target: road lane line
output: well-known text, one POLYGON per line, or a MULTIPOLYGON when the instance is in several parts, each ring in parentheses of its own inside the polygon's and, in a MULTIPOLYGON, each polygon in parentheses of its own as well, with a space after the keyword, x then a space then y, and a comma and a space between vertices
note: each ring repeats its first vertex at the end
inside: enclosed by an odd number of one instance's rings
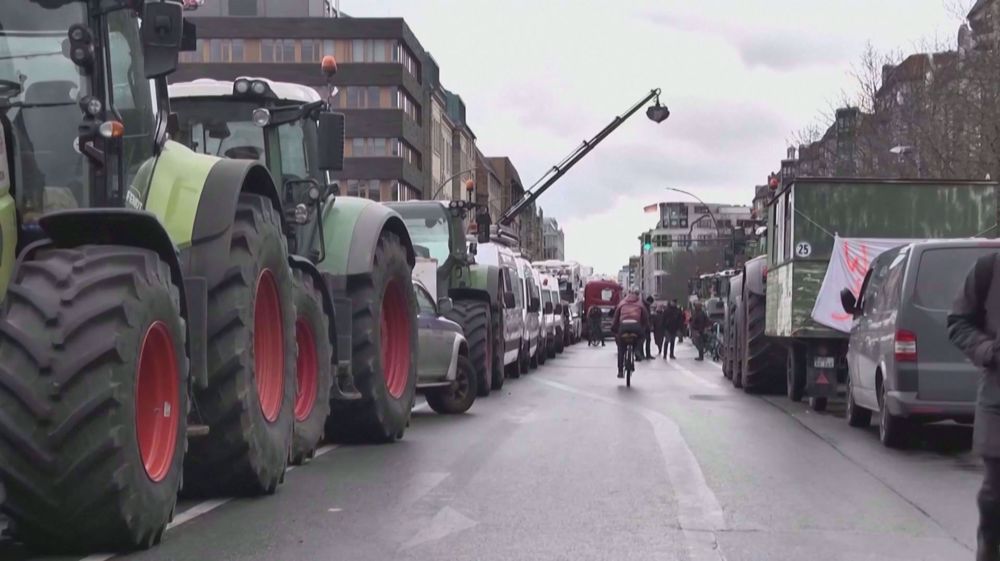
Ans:
POLYGON ((562 383, 531 376, 530 380, 564 391, 630 410, 642 415, 651 425, 678 503, 678 520, 689 556, 690 561, 725 561, 716 533, 726 530, 725 519, 721 505, 706 481, 696 457, 688 446, 678 425, 669 417, 657 411, 624 403, 603 395, 591 393, 562 383))
POLYGON ((688 378, 702 386, 711 389, 719 389, 720 385, 709 381, 699 376, 692 371, 676 362, 671 363, 671 365, 688 378))
POLYGON ((413 412, 418 412, 429 411, 430 409, 429 405, 425 402, 414 406, 412 409, 413 412))

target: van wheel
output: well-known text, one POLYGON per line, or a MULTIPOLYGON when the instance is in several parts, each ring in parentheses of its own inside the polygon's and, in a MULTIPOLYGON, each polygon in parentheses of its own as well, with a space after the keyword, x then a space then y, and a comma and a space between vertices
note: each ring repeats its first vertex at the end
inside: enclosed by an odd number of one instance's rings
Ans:
POLYGON ((465 413, 471 407, 477 397, 478 383, 479 379, 472 363, 467 356, 460 355, 457 359, 456 381, 449 386, 428 391, 426 397, 429 407, 437 413, 452 415, 465 413))
POLYGON ((846 418, 849 426, 863 428, 870 426, 872 414, 871 410, 860 407, 856 402, 853 396, 853 385, 852 378, 849 373, 847 382, 846 409, 846 418))
POLYGON ((893 415, 889 412, 887 404, 887 391, 883 383, 880 392, 880 407, 879 430, 879 437, 884 446, 891 448, 902 448, 909 433, 910 425, 907 419, 893 415))

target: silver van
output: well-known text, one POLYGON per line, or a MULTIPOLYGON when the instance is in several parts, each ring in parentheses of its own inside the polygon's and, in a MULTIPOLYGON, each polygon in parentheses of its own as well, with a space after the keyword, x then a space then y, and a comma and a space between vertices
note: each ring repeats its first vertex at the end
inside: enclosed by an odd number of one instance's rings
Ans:
POLYGON ((902 447, 916 424, 952 419, 966 424, 973 420, 980 373, 948 339, 946 319, 955 297, 977 258, 1000 251, 1000 240, 941 240, 918 242, 891 249, 874 259, 862 285, 858 302, 847 288, 841 295, 845 311, 854 316, 848 351, 847 420, 852 427, 868 427, 874 411, 878 413, 880 439, 885 446, 902 447))

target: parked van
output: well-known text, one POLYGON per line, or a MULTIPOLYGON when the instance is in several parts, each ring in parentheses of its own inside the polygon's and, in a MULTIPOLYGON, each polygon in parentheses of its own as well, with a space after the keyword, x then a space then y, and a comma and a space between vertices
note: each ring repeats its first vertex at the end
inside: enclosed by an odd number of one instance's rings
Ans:
POLYGON ((543 283, 543 290, 547 296, 547 301, 550 305, 551 340, 549 348, 549 355, 551 359, 558 353, 562 352, 564 347, 563 340, 565 328, 563 316, 563 309, 560 296, 558 281, 554 276, 547 275, 543 283))
POLYGON ((544 310, 547 299, 547 295, 545 290, 543 290, 544 274, 532 266, 531 273, 535 289, 539 297, 539 308, 536 314, 538 318, 539 326, 539 337, 536 350, 532 357, 533 361, 539 365, 543 365, 546 361, 548 357, 548 350, 549 332, 550 326, 549 317, 544 310))
POLYGON ((478 244, 476 262, 500 267, 501 301, 503 306, 502 317, 502 330, 504 342, 503 355, 504 370, 507 377, 518 378, 521 372, 521 354, 524 326, 524 310, 525 306, 524 293, 520 286, 518 268, 513 251, 504 245, 493 243, 478 244))
POLYGON ((530 263, 521 257, 515 259, 526 305, 524 307, 524 329, 522 337, 522 355, 524 362, 531 368, 538 367, 537 356, 538 348, 541 335, 541 294, 530 263))
POLYGON ((543 309, 543 323, 545 336, 544 351, 547 357, 552 358, 556 356, 556 329, 557 325, 556 304, 557 302, 555 294, 558 292, 552 290, 552 286, 556 283, 555 277, 545 274, 541 274, 541 301, 543 309))
POLYGON ((916 424, 951 419, 966 423, 973 420, 980 373, 948 339, 946 320, 954 299, 977 258, 1000 251, 1000 240, 939 240, 911 243, 885 252, 873 260, 856 301, 849 291, 842 295, 845 310, 854 316, 848 349, 847 420, 854 427, 869 427, 873 412, 878 413, 880 441, 887 446, 900 447, 916 424))

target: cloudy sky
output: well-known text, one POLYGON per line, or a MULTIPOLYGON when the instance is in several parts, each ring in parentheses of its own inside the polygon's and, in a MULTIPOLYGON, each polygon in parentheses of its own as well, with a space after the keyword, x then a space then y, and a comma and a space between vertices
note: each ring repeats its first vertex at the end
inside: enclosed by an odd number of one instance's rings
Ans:
POLYGON ((754 187, 776 168, 792 132, 812 123, 853 86, 850 72, 869 40, 879 50, 917 51, 929 41, 953 41, 960 21, 955 7, 972 0, 609 0, 341 0, 341 8, 352 15, 403 17, 440 66, 442 83, 465 99, 468 120, 486 156, 510 156, 527 185, 654 87, 660 87, 673 116, 659 126, 638 115, 627 123, 539 199, 547 215, 558 219, 566 232, 566 257, 594 266, 599 272, 614 273, 638 248, 637 234, 655 224, 655 216, 641 213, 644 205, 684 196, 665 193, 664 187, 684 187, 710 202, 750 204, 754 187))

